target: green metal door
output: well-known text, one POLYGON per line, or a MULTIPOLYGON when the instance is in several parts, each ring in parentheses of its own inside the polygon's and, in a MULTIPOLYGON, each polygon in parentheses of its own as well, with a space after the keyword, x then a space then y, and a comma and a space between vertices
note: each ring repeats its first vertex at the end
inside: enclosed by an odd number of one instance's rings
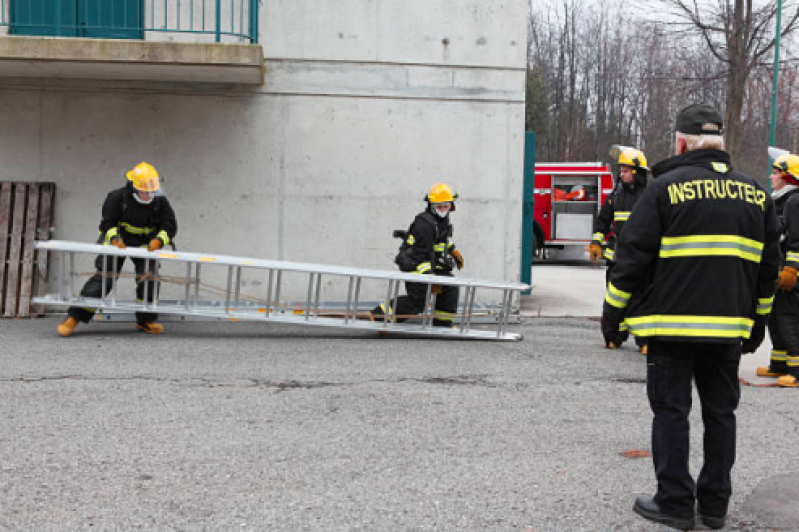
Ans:
POLYGON ((78 36, 93 38, 118 39, 143 39, 143 33, 143 0, 77 0, 77 11, 79 23, 78 36))
POLYGON ((10 33, 18 35, 67 36, 77 36, 76 0, 10 0, 10 33))
MULTIPOLYGON (((523 191, 522 205, 523 209, 522 228, 521 263, 520 281, 530 285, 532 281, 532 269, 534 226, 533 208, 534 202, 535 150, 536 133, 528 130, 525 134, 523 191)), ((530 294, 528 290, 525 294, 530 294)))

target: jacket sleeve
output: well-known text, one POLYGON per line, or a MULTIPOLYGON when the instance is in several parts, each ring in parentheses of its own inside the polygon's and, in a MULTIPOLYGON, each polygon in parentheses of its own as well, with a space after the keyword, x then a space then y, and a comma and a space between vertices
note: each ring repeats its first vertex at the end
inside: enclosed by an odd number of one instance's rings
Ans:
POLYGON ((430 261, 432 254, 432 250, 435 243, 435 229, 429 224, 417 218, 411 228, 411 236, 414 240, 411 244, 413 261, 416 269, 410 273, 429 274, 433 274, 433 266, 430 261))
POLYGON ((592 243, 602 245, 610 231, 614 216, 614 207, 612 203, 613 196, 611 194, 602 206, 594 224, 594 229, 592 239, 592 243))
POLYGON ((785 226, 783 229, 786 237, 784 243, 786 254, 784 265, 799 269, 799 198, 795 195, 790 198, 785 207, 785 226))
POLYGON ((160 239, 166 247, 175 237, 178 228, 175 213, 166 197, 161 198, 162 205, 159 214, 158 226, 159 230, 156 236, 156 238, 160 239))
POLYGON ((662 223, 660 209, 660 187, 657 183, 648 186, 634 208, 616 244, 616 264, 612 272, 605 299, 606 303, 619 309, 625 309, 633 291, 643 291, 650 282, 652 273, 659 254, 662 234, 662 223))
MULTIPOLYGON (((762 316, 768 315, 771 311, 775 292, 780 260, 779 240, 780 236, 778 222, 775 212, 773 201, 767 196, 765 207, 765 241, 758 272, 756 291, 757 299, 756 314, 762 316)), ((790 229, 792 223, 799 226, 799 205, 797 205, 792 216, 795 220, 788 219, 788 226, 790 229)))
POLYGON ((107 196, 102 207, 102 216, 99 229, 101 240, 106 243, 110 243, 111 239, 117 236, 118 232, 118 225, 123 214, 122 195, 119 191, 112 191, 107 196))

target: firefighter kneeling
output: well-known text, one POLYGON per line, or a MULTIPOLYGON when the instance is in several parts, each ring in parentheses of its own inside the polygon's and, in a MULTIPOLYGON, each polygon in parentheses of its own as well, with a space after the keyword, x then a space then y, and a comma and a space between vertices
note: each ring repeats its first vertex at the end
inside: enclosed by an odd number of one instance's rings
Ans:
MULTIPOLYGON (((127 247, 139 247, 156 252, 173 240, 177 230, 177 224, 174 212, 161 187, 161 180, 155 168, 146 162, 142 162, 126 174, 128 184, 109 193, 102 207, 102 219, 100 225, 100 242, 123 249, 127 247)), ((147 300, 149 304, 155 300, 159 285, 154 279, 157 275, 157 261, 132 257, 136 274, 136 294, 139 301, 147 300)), ((76 307, 70 307, 68 311, 69 317, 57 327, 58 334, 65 337, 71 336, 79 322, 89 323, 96 309, 76 307)), ((111 277, 112 272, 120 272, 126 258, 100 254, 94 263, 98 272, 102 271, 105 262, 106 279, 105 294, 110 292, 116 280, 111 277)), ((157 322, 157 313, 136 312, 137 328, 141 331, 152 334, 162 334, 165 328, 157 322)), ((80 295, 90 298, 100 298, 103 292, 103 275, 97 272, 84 285, 80 295)))
MULTIPOLYGON (((431 187, 425 199, 428 204, 427 209, 416 217, 407 232, 403 235, 404 241, 395 260, 401 271, 409 273, 430 274, 451 277, 454 266, 462 270, 464 263, 463 258, 452 241, 453 229, 449 219, 449 213, 455 210, 455 202, 457 196, 447 184, 439 183, 431 187)), ((387 310, 384 303, 371 310, 371 319, 379 319, 387 314, 395 314, 397 323, 403 321, 409 317, 423 312, 428 286, 424 283, 405 282, 407 295, 397 298, 387 310)), ((459 294, 458 287, 446 285, 433 285, 431 292, 436 295, 434 326, 451 326, 457 310, 459 294)))

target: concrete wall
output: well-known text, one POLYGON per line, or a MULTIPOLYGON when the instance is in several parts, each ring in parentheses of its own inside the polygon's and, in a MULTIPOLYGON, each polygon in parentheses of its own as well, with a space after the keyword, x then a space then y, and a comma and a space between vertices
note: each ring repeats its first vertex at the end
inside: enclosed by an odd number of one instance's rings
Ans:
POLYGON ((454 217, 455 239, 468 261, 464 276, 514 281, 519 275, 527 1, 464 0, 264 0, 261 37, 267 59, 266 83, 262 88, 163 85, 119 82, 0 80, 0 180, 47 180, 59 184, 55 238, 86 241, 95 239, 100 205, 108 190, 123 184, 122 171, 146 158, 166 176, 165 189, 179 216, 178 244, 184 250, 392 270, 397 241, 391 238, 391 230, 405 227, 422 208, 425 190, 437 180, 451 183, 462 197, 454 217))

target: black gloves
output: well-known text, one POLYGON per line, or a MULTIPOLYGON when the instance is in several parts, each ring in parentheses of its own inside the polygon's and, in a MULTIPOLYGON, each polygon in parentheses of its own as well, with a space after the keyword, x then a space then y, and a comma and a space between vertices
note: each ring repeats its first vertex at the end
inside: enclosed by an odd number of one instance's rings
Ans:
POLYGON ((762 315, 757 315, 749 338, 743 341, 741 348, 744 354, 754 353, 762 343, 765 337, 766 321, 766 317, 762 315))
POLYGON ((620 335, 619 328, 624 318, 624 311, 611 305, 606 301, 603 305, 603 312, 601 320, 601 328, 605 343, 605 347, 613 349, 620 347, 623 342, 620 335))

